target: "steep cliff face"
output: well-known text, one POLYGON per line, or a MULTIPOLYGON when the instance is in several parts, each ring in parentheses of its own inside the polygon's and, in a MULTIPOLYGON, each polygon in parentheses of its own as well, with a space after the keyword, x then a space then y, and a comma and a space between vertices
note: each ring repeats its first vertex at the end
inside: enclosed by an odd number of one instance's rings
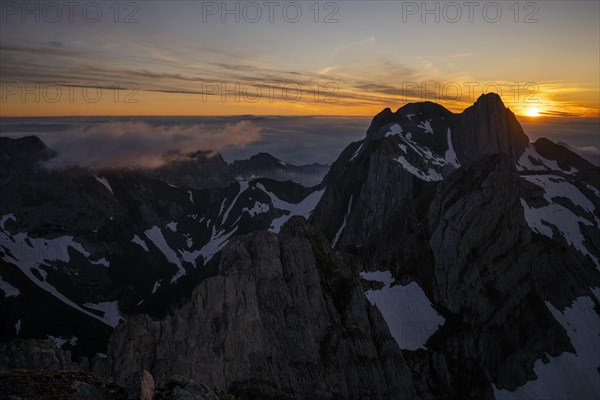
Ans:
POLYGON ((514 162, 518 160, 528 146, 529 140, 513 113, 505 107, 500 97, 494 93, 490 93, 479 98, 474 105, 464 110, 457 122, 455 144, 458 157, 462 165, 468 165, 478 160, 484 156, 499 153, 507 154, 514 162))
POLYGON ((235 238, 223 251, 218 275, 203 282, 195 289, 191 301, 165 319, 154 321, 146 315, 139 315, 118 326, 110 341, 109 356, 114 376, 121 381, 131 372, 143 368, 148 369, 159 382, 174 373, 187 375, 198 381, 212 382, 216 387, 228 389, 242 398, 266 398, 279 396, 301 399, 394 399, 415 398, 411 375, 399 349, 378 311, 366 300, 352 263, 335 256, 323 237, 297 217, 287 223, 278 235, 263 232, 235 238))
POLYGON ((505 107, 498 95, 492 93, 480 97, 475 104, 460 114, 454 114, 441 106, 430 102, 407 104, 394 113, 387 108, 374 118, 364 139, 348 146, 333 165, 325 180, 328 185, 320 203, 311 217, 311 222, 320 228, 336 247, 342 249, 347 245, 364 245, 371 230, 382 226, 386 217, 401 211, 404 202, 411 201, 422 192, 441 181, 453 171, 462 166, 466 167, 486 156, 500 153, 508 155, 516 164, 527 148, 529 141, 513 113, 505 107))
POLYGON ((461 114, 453 114, 431 103, 410 104, 393 113, 388 108, 375 117, 363 141, 349 145, 331 168, 328 187, 310 219, 338 250, 351 252, 363 259, 369 298, 386 300, 378 304, 395 339, 407 333, 402 327, 407 324, 421 349, 404 353, 414 375, 417 392, 425 398, 452 399, 532 398, 551 397, 556 391, 566 398, 599 396, 598 359, 590 360, 586 354, 598 351, 600 266, 600 190, 598 169, 566 148, 544 139, 530 144, 511 111, 505 108, 497 95, 485 95, 461 114), (440 317, 409 310, 405 292, 416 285, 428 296, 416 304, 422 311, 429 301, 440 317), (391 274, 388 282, 378 282, 377 276, 391 274))
MULTIPOLYGON (((425 286, 432 288, 431 295, 449 322, 431 337, 428 346, 433 352, 441 352, 448 359, 460 365, 465 358, 476 364, 487 380, 499 388, 513 390, 529 381, 532 377, 534 363, 546 354, 554 356, 575 350, 560 322, 552 313, 553 307, 565 308, 581 297, 586 297, 599 304, 592 288, 600 286, 600 276, 593 262, 574 249, 561 246, 530 230, 524 217, 525 212, 520 199, 527 187, 521 180, 509 156, 501 154, 482 159, 463 170, 457 171, 439 187, 429 211, 430 247, 434 260, 432 278, 425 286)), ((592 320, 584 329, 593 332, 599 325, 592 320)))
POLYGON ((437 301, 451 312, 461 315, 461 319, 476 322, 486 320, 494 308, 487 292, 499 288, 510 288, 526 274, 529 268, 527 264, 517 264, 519 257, 531 243, 531 234, 524 219, 519 197, 520 192, 519 177, 509 157, 502 153, 482 160, 468 168, 457 171, 441 184, 429 209, 429 229, 431 233, 429 244, 434 260, 434 284, 437 301))

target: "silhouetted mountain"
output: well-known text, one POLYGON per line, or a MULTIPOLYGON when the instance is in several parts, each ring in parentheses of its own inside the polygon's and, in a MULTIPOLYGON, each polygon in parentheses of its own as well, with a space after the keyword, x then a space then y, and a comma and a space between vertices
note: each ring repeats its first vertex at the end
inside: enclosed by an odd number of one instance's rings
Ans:
POLYGON ((33 172, 39 168, 40 164, 54 156, 54 154, 37 136, 27 136, 21 138, 15 139, 4 137, 0 137, 0 174, 5 176, 18 171, 28 170, 29 172, 33 172))
POLYGON ((406 342, 406 332, 421 339, 419 344, 426 347, 407 358, 416 375, 418 393, 425 398, 437 392, 441 398, 529 398, 535 394, 550 399, 558 387, 565 398, 583 398, 600 394, 597 378, 598 359, 590 359, 586 345, 598 353, 600 265, 600 170, 564 147, 543 138, 530 144, 511 112, 502 105, 497 95, 486 95, 461 114, 454 114, 432 103, 410 104, 393 113, 388 109, 377 115, 363 140, 348 146, 331 168, 327 188, 310 221, 326 235, 333 247, 359 256, 365 264, 365 279, 371 277, 368 294, 380 307, 398 343, 406 342), (403 304, 414 301, 401 292, 415 283, 427 294, 418 307, 434 310, 426 317, 403 304), (372 287, 388 274, 383 288, 372 287), (578 377, 563 378, 574 370, 578 377), (576 334, 567 324, 579 327, 576 334), (438 329, 439 319, 446 322, 438 329))
POLYGON ((194 152, 183 154, 179 152, 173 152, 165 155, 166 162, 151 172, 156 176, 163 181, 176 186, 182 186, 198 188, 207 188, 224 187, 236 182, 229 171, 227 164, 219 153, 209 150, 199 150, 194 152))
POLYGON ((236 160, 230 166, 229 170, 231 175, 244 179, 249 179, 257 177, 262 177, 282 181, 288 180, 299 183, 307 187, 319 185, 329 169, 329 166, 315 163, 314 164, 298 166, 280 160, 268 153, 260 153, 245 160, 236 160))

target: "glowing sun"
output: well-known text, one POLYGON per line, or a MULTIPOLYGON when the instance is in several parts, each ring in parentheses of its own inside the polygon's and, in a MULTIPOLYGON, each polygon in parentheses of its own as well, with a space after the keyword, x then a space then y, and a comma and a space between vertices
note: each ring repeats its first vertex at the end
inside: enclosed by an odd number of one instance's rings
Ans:
POLYGON ((541 116, 541 110, 538 108, 528 108, 526 111, 526 115, 530 117, 537 117, 541 116))

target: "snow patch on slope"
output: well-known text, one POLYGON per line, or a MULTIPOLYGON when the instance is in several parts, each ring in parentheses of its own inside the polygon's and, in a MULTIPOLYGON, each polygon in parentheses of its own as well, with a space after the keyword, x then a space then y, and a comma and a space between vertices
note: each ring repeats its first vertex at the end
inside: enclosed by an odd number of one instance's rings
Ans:
POLYGON ((274 208, 287 212, 287 214, 273 220, 269 229, 270 232, 278 233, 285 222, 294 216, 301 216, 305 218, 308 218, 315 208, 324 193, 325 189, 313 192, 297 204, 287 202, 280 199, 273 193, 267 190, 261 183, 257 183, 256 187, 268 195, 274 208))
POLYGON ((114 193, 111 186, 106 178, 102 177, 95 177, 97 181, 107 188, 110 192, 110 193, 114 195, 114 193))
POLYGON ((208 263, 214 256, 218 252, 228 243, 231 236, 236 232, 238 228, 237 226, 228 233, 222 229, 218 230, 213 226, 210 240, 200 249, 192 252, 189 252, 185 250, 178 250, 184 260, 193 264, 196 266, 196 261, 201 255, 204 264, 208 263))
POLYGON ((136 233, 131 241, 131 242, 137 244, 143 248, 146 252, 149 252, 149 250, 144 240, 140 238, 136 233))
POLYGON ((8 282, 4 280, 0 276, 0 291, 4 292, 4 297, 8 298, 9 297, 15 297, 19 296, 21 292, 15 287, 13 286, 8 282))
POLYGON ((102 312, 104 320, 106 320, 111 327, 116 327, 120 321, 125 319, 121 315, 117 300, 110 302, 104 302, 95 304, 93 303, 87 303, 82 306, 94 310, 102 312))
POLYGON ((447 162, 457 168, 459 168, 460 164, 457 158, 457 155, 454 149, 452 141, 452 135, 451 130, 449 127, 447 130, 447 137, 448 149, 446 152, 444 157, 447 162))
POLYGON ((265 213, 269 211, 271 207, 267 204, 262 203, 257 201, 252 208, 243 207, 242 211, 247 213, 251 216, 253 217, 259 214, 265 213))
POLYGON ((597 258, 589 251, 584 242, 585 238, 581 230, 580 223, 589 226, 600 226, 600 221, 594 215, 595 208, 593 204, 581 191, 561 177, 553 175, 531 175, 522 177, 540 187, 544 190, 544 199, 550 204, 537 208, 530 207, 525 200, 521 198, 521 203, 525 211, 525 218, 529 226, 533 231, 551 238, 554 236, 551 226, 555 227, 569 244, 585 255, 589 255, 600 270, 600 264, 597 258), (566 198, 587 212, 589 216, 580 216, 561 204, 556 203, 554 199, 559 197, 566 198))
POLYGON ((358 155, 363 147, 364 143, 361 143, 357 150, 356 150, 352 156, 349 161, 351 161, 355 159, 358 155))
POLYGON ((186 271, 176 253, 170 248, 163 235, 160 229, 156 225, 150 229, 145 231, 145 234, 152 242, 163 254, 169 262, 177 266, 178 270, 171 279, 171 283, 173 283, 186 274, 186 271))
POLYGON ((420 145, 407 137, 401 137, 399 147, 403 154, 394 159, 397 162, 402 165, 404 170, 422 180, 427 181, 439 181, 444 179, 442 172, 444 168, 448 165, 449 162, 435 154, 428 148, 420 145), (411 159, 416 161, 423 166, 420 167, 411 162, 411 159))
POLYGON ((336 234, 332 243, 331 247, 334 248, 338 241, 341 234, 345 228, 346 224, 347 224, 347 220, 351 212, 352 207, 353 195, 351 194, 349 201, 349 202, 346 213, 345 213, 343 222, 336 234))
POLYGON ((563 353, 556 357, 548 356, 550 362, 546 364, 541 360, 536 361, 533 369, 538 378, 529 382, 513 391, 495 389, 496 400, 517 400, 526 399, 531 400, 596 399, 600 398, 600 379, 598 379, 598 370, 600 366, 600 318, 594 310, 594 301, 589 297, 579 297, 568 307, 562 312, 549 303, 545 303, 554 317, 565 329, 575 350, 575 354, 567 352, 563 353))
POLYGON ((401 155, 394 160, 402 165, 403 169, 411 174, 424 181, 438 181, 443 180, 443 176, 438 172, 434 169, 430 168, 425 172, 412 165, 405 157, 401 155))
POLYGON ((574 174, 579 171, 571 167, 567 170, 561 169, 556 161, 546 159, 539 154, 531 142, 528 146, 517 162, 517 170, 522 171, 561 171, 568 174, 574 174))
POLYGON ((107 259, 103 257, 95 261, 89 260, 90 262, 91 263, 95 265, 102 265, 107 268, 110 267, 110 263, 107 259))
POLYGON ((4 224, 9 219, 15 220, 14 215, 10 214, 2 217, 0 223, 2 230, 0 233, 0 242, 10 252, 2 257, 5 262, 16 265, 23 274, 33 283, 41 289, 47 292, 65 304, 82 313, 106 324, 112 326, 110 320, 84 309, 79 305, 67 297, 46 280, 47 273, 41 268, 48 261, 57 261, 68 262, 71 260, 67 249, 72 248, 89 258, 90 254, 86 252, 80 244, 73 241, 73 236, 64 236, 53 239, 35 238, 31 238, 25 233, 18 233, 14 235, 7 235, 4 224))
POLYGON ((393 124, 395 125, 390 126, 389 130, 386 132, 385 137, 394 136, 402 135, 403 131, 402 127, 398 124, 393 124))
POLYGON ((367 290, 366 295, 368 300, 380 310, 393 336, 400 348, 409 350, 424 349, 427 340, 446 321, 435 310, 424 292, 416 282, 412 282, 404 286, 398 285, 392 286, 394 279, 389 271, 381 271, 377 272, 364 272, 360 274, 363 279, 384 282, 384 287, 379 290, 367 290))
POLYGON ((230 213, 237 200, 242 193, 248 189, 249 185, 248 181, 241 181, 239 182, 238 182, 240 186, 238 194, 237 194, 224 214, 221 221, 224 224, 227 220, 230 213))
POLYGON ((431 126, 431 120, 427 120, 418 124, 418 127, 422 129, 426 132, 431 134, 435 133, 434 132, 431 126))
POLYGON ((9 220, 13 220, 11 221, 16 222, 16 218, 13 213, 9 213, 9 214, 2 216, 2 218, 0 220, 0 229, 5 230, 5 223, 9 220))
POLYGON ((599 190, 595 187, 589 184, 586 184, 586 187, 591 191, 598 197, 600 197, 600 190, 599 190))
POLYGON ((69 343, 71 346, 75 346, 78 342, 78 338, 75 336, 70 337, 72 338, 54 337, 56 336, 47 335, 47 338, 55 342, 55 344, 58 348, 62 348, 65 344, 69 343))

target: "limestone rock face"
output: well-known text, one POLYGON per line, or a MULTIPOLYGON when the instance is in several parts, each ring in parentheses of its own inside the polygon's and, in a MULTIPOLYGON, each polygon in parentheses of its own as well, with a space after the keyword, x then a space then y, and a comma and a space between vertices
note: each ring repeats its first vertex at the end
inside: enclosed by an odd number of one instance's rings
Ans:
POLYGON ((127 396, 127 400, 152 400, 154 396, 154 386, 155 388, 154 380, 151 374, 148 371, 144 370, 132 374, 127 378, 126 382, 127 396))
POLYGON ((145 315, 137 315, 117 327, 109 345, 109 356, 115 378, 120 381, 139 367, 149 370, 160 384, 174 374, 186 375, 198 382, 210 382, 217 388, 250 398, 284 393, 286 398, 311 399, 329 399, 337 395, 349 399, 374 399, 415 398, 412 379, 399 349, 378 311, 366 300, 355 272, 350 264, 334 256, 324 238, 309 227, 302 218, 294 218, 285 225, 279 236, 261 231, 233 239, 223 252, 218 275, 201 283, 195 290, 191 301, 165 319, 156 321, 145 315))
POLYGON ((513 113, 504 106, 500 97, 495 92, 480 97, 474 105, 463 111, 457 124, 456 147, 459 159, 463 165, 468 165, 485 156, 498 153, 505 153, 515 162, 520 158, 528 144, 529 140, 513 113))
POLYGON ((47 370, 78 370, 80 366, 72 361, 70 352, 59 349, 52 340, 28 340, 17 339, 6 342, 0 343, 0 370, 7 370, 17 368, 31 368, 47 370))
POLYGON ((430 245, 435 261, 435 284, 440 301, 449 310, 455 313, 465 312, 464 318, 475 316, 481 321, 489 317, 488 312, 494 309, 487 296, 465 297, 474 293, 486 293, 486 286, 509 287, 528 272, 527 264, 514 267, 515 255, 523 251, 531 242, 530 232, 524 220, 519 198, 520 191, 519 178, 513 163, 507 155, 500 154, 482 160, 469 168, 458 171, 440 185, 429 212, 429 221, 431 233, 430 245), (500 262, 494 261, 504 256, 506 261, 500 262))

